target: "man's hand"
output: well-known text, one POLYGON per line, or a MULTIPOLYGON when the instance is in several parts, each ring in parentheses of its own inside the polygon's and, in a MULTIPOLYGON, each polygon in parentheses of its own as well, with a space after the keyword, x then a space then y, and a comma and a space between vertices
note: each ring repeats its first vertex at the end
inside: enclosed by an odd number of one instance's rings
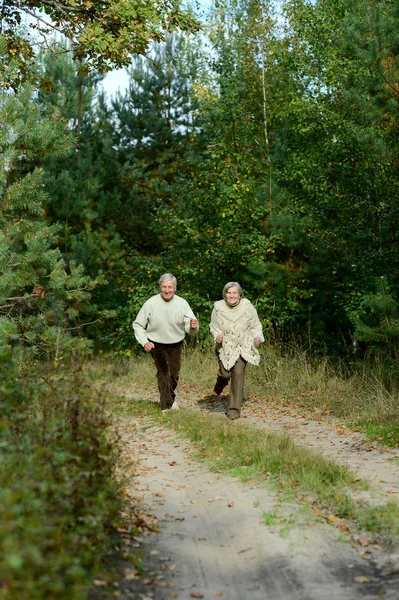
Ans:
POLYGON ((195 318, 190 320, 190 329, 197 329, 199 324, 197 318, 196 320, 195 318))
POLYGON ((221 344, 223 341, 223 336, 222 334, 218 334, 215 339, 216 343, 221 344))
POLYGON ((153 350, 155 346, 154 345, 152 342, 149 341, 144 344, 144 350, 147 352, 151 352, 152 348, 153 350))

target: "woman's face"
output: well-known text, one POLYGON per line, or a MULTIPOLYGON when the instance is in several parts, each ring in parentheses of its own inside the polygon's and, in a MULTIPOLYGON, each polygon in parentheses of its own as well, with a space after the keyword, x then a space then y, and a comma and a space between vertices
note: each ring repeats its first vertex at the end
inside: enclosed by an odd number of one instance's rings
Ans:
POLYGON ((237 287, 233 286, 229 288, 228 289, 226 293, 226 300, 228 304, 233 305, 237 304, 240 298, 240 295, 237 289, 237 287))

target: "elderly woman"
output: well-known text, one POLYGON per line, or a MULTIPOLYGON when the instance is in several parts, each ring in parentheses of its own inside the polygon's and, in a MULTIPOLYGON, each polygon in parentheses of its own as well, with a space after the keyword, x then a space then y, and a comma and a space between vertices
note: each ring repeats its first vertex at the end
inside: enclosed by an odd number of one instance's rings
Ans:
POLYGON ((240 284, 236 282, 228 282, 223 289, 223 300, 217 301, 214 305, 211 317, 210 330, 214 338, 219 368, 216 382, 212 395, 218 397, 231 379, 230 401, 226 415, 231 419, 239 418, 243 399, 245 370, 247 362, 255 365, 259 365, 260 357, 257 348, 264 340, 262 329, 256 310, 249 300, 245 299, 240 284))

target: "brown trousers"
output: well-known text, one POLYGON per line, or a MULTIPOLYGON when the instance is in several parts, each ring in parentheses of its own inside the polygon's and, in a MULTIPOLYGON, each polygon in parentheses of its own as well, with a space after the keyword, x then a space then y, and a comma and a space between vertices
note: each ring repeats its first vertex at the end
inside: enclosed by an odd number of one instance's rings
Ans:
POLYGON ((151 354, 157 369, 157 377, 161 408, 163 410, 171 408, 175 399, 175 392, 178 382, 181 365, 182 343, 174 344, 164 344, 153 342, 155 347, 151 352, 151 354))
POLYGON ((245 370, 247 362, 241 356, 237 361, 233 367, 229 370, 226 370, 218 356, 218 363, 219 367, 216 384, 214 389, 219 395, 228 384, 229 380, 231 380, 230 396, 229 403, 229 409, 234 409, 240 411, 242 405, 244 393, 244 384, 245 370))

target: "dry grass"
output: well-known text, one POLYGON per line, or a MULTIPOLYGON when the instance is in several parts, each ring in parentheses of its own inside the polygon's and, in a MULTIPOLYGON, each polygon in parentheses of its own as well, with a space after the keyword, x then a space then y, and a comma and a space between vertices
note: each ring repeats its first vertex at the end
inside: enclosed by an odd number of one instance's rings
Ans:
MULTIPOLYGON (((245 395, 258 398, 267 403, 292 402, 296 409, 303 410, 308 413, 332 415, 343 419, 354 428, 359 428, 373 439, 377 438, 392 446, 399 444, 399 390, 389 390, 374 376, 358 372, 350 373, 332 364, 328 358, 313 359, 305 352, 297 350, 283 351, 278 347, 265 345, 261 350, 262 359, 258 368, 248 364, 245 385, 245 395)), ((91 367, 98 379, 113 380, 116 386, 129 386, 134 382, 140 388, 155 387, 155 367, 150 356, 143 353, 129 359, 115 359, 92 362, 91 367)), ((201 396, 210 392, 214 386, 218 364, 212 350, 185 349, 183 359, 179 386, 186 384, 194 392, 201 396)))

